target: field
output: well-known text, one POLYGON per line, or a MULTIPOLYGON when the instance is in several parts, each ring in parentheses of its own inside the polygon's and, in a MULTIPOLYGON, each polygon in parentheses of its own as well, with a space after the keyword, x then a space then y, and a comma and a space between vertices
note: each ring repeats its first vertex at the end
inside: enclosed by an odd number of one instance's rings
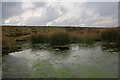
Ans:
POLYGON ((111 28, 99 28, 77 27, 67 27, 45 26, 3 26, 2 29, 2 53, 3 55, 12 52, 21 50, 22 47, 26 47, 31 45, 23 45, 26 43, 34 43, 32 44, 39 43, 46 43, 51 45, 52 46, 58 47, 60 45, 65 45, 65 46, 72 43, 85 43, 90 44, 96 42, 113 42, 118 44, 120 41, 120 32, 119 34, 120 29, 119 27, 111 28))

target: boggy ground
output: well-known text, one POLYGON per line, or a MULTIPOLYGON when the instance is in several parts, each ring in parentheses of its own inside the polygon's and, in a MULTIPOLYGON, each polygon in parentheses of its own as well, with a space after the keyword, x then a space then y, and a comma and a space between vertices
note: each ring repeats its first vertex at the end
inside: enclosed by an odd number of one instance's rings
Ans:
POLYGON ((111 42, 115 44, 114 48, 115 47, 119 47, 120 37, 120 32, 119 34, 120 29, 119 27, 111 28, 99 28, 77 27, 67 27, 49 26, 2 26, 2 54, 4 55, 12 52, 19 51, 32 46, 31 44, 41 44, 39 43, 49 44, 51 46, 56 47, 63 46, 63 48, 67 48, 69 44, 76 43, 85 43, 90 44, 96 42, 104 42, 111 43, 111 42))

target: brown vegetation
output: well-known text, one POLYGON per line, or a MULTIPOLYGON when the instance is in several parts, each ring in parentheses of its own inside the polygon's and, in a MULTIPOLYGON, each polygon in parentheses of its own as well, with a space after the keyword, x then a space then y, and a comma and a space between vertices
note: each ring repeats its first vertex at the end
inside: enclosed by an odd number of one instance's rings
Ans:
MULTIPOLYGON (((52 42, 50 39, 52 38, 49 38, 55 35, 53 34, 60 33, 67 33, 66 37, 68 37, 69 35, 71 43, 77 42, 81 42, 82 44, 82 42, 87 43, 95 41, 100 41, 102 40, 101 35, 103 32, 114 30, 118 35, 117 35, 118 37, 117 42, 119 42, 120 32, 119 34, 120 29, 119 27, 113 28, 89 28, 85 27, 87 28, 77 27, 39 27, 41 26, 37 27, 33 26, 34 27, 28 26, 3 26, 2 29, 2 39, 3 53, 6 53, 6 51, 8 48, 9 47, 11 49, 10 47, 15 48, 16 51, 16 46, 19 46, 18 42, 23 43, 25 43, 31 41, 32 38, 33 41, 31 42, 36 42, 40 43, 44 42, 45 43, 51 41, 51 43, 54 43, 52 39, 52 42)), ((55 37, 57 36, 53 37, 54 41, 55 39, 56 38, 60 39, 61 36, 60 34, 60 37, 55 37)), ((68 38, 64 38, 62 42, 66 42, 64 41, 68 40, 68 38)), ((57 40, 56 43, 58 42, 59 43, 57 40)), ((106 33, 103 34, 104 35, 106 33)), ((14 50, 13 48, 12 50, 14 50)))

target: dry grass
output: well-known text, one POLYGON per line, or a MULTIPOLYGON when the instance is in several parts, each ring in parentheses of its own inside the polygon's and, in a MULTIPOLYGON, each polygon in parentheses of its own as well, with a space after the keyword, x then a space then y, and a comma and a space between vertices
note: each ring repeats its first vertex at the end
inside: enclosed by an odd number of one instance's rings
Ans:
MULTIPOLYGON (((101 40, 101 34, 107 30, 109 31, 110 30, 115 30, 115 32, 119 32, 120 31, 120 27, 119 29, 117 28, 68 28, 52 27, 22 27, 24 26, 20 27, 21 26, 17 27, 8 26, 10 27, 5 26, 7 27, 2 27, 2 40, 1 38, 3 46, 4 47, 15 46, 17 43, 17 41, 30 41, 32 37, 33 38, 34 36, 34 40, 33 41, 46 43, 46 42, 50 42, 51 40, 50 36, 51 37, 55 35, 53 34, 62 33, 67 33, 69 35, 70 39, 69 39, 72 44, 72 42, 87 43, 101 40)), ((62 37, 60 36, 58 37, 54 37, 54 39, 58 38, 58 39, 62 37)), ((67 39, 68 38, 64 38, 63 41, 66 41, 67 39)), ((120 34, 120 33, 118 34, 119 36, 120 34)), ((53 39, 52 41, 54 41, 53 39)))

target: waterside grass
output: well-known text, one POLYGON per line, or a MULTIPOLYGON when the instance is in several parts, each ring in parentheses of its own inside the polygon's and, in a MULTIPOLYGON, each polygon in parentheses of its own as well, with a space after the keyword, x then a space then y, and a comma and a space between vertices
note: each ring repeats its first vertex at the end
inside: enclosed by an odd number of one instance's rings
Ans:
POLYGON ((115 45, 120 44, 120 33, 118 33, 120 30, 120 28, 90 28, 68 27, 69 28, 65 27, 25 27, 18 27, 8 26, 4 27, 6 26, 2 27, 2 51, 3 55, 5 53, 13 52, 20 49, 16 47, 15 46, 15 50, 11 47, 14 46, 22 44, 29 43, 29 42, 33 44, 48 44, 49 46, 56 47, 62 47, 66 48, 67 47, 71 44, 73 43, 88 44, 92 44, 99 41, 100 42, 113 42, 118 43, 115 45))

